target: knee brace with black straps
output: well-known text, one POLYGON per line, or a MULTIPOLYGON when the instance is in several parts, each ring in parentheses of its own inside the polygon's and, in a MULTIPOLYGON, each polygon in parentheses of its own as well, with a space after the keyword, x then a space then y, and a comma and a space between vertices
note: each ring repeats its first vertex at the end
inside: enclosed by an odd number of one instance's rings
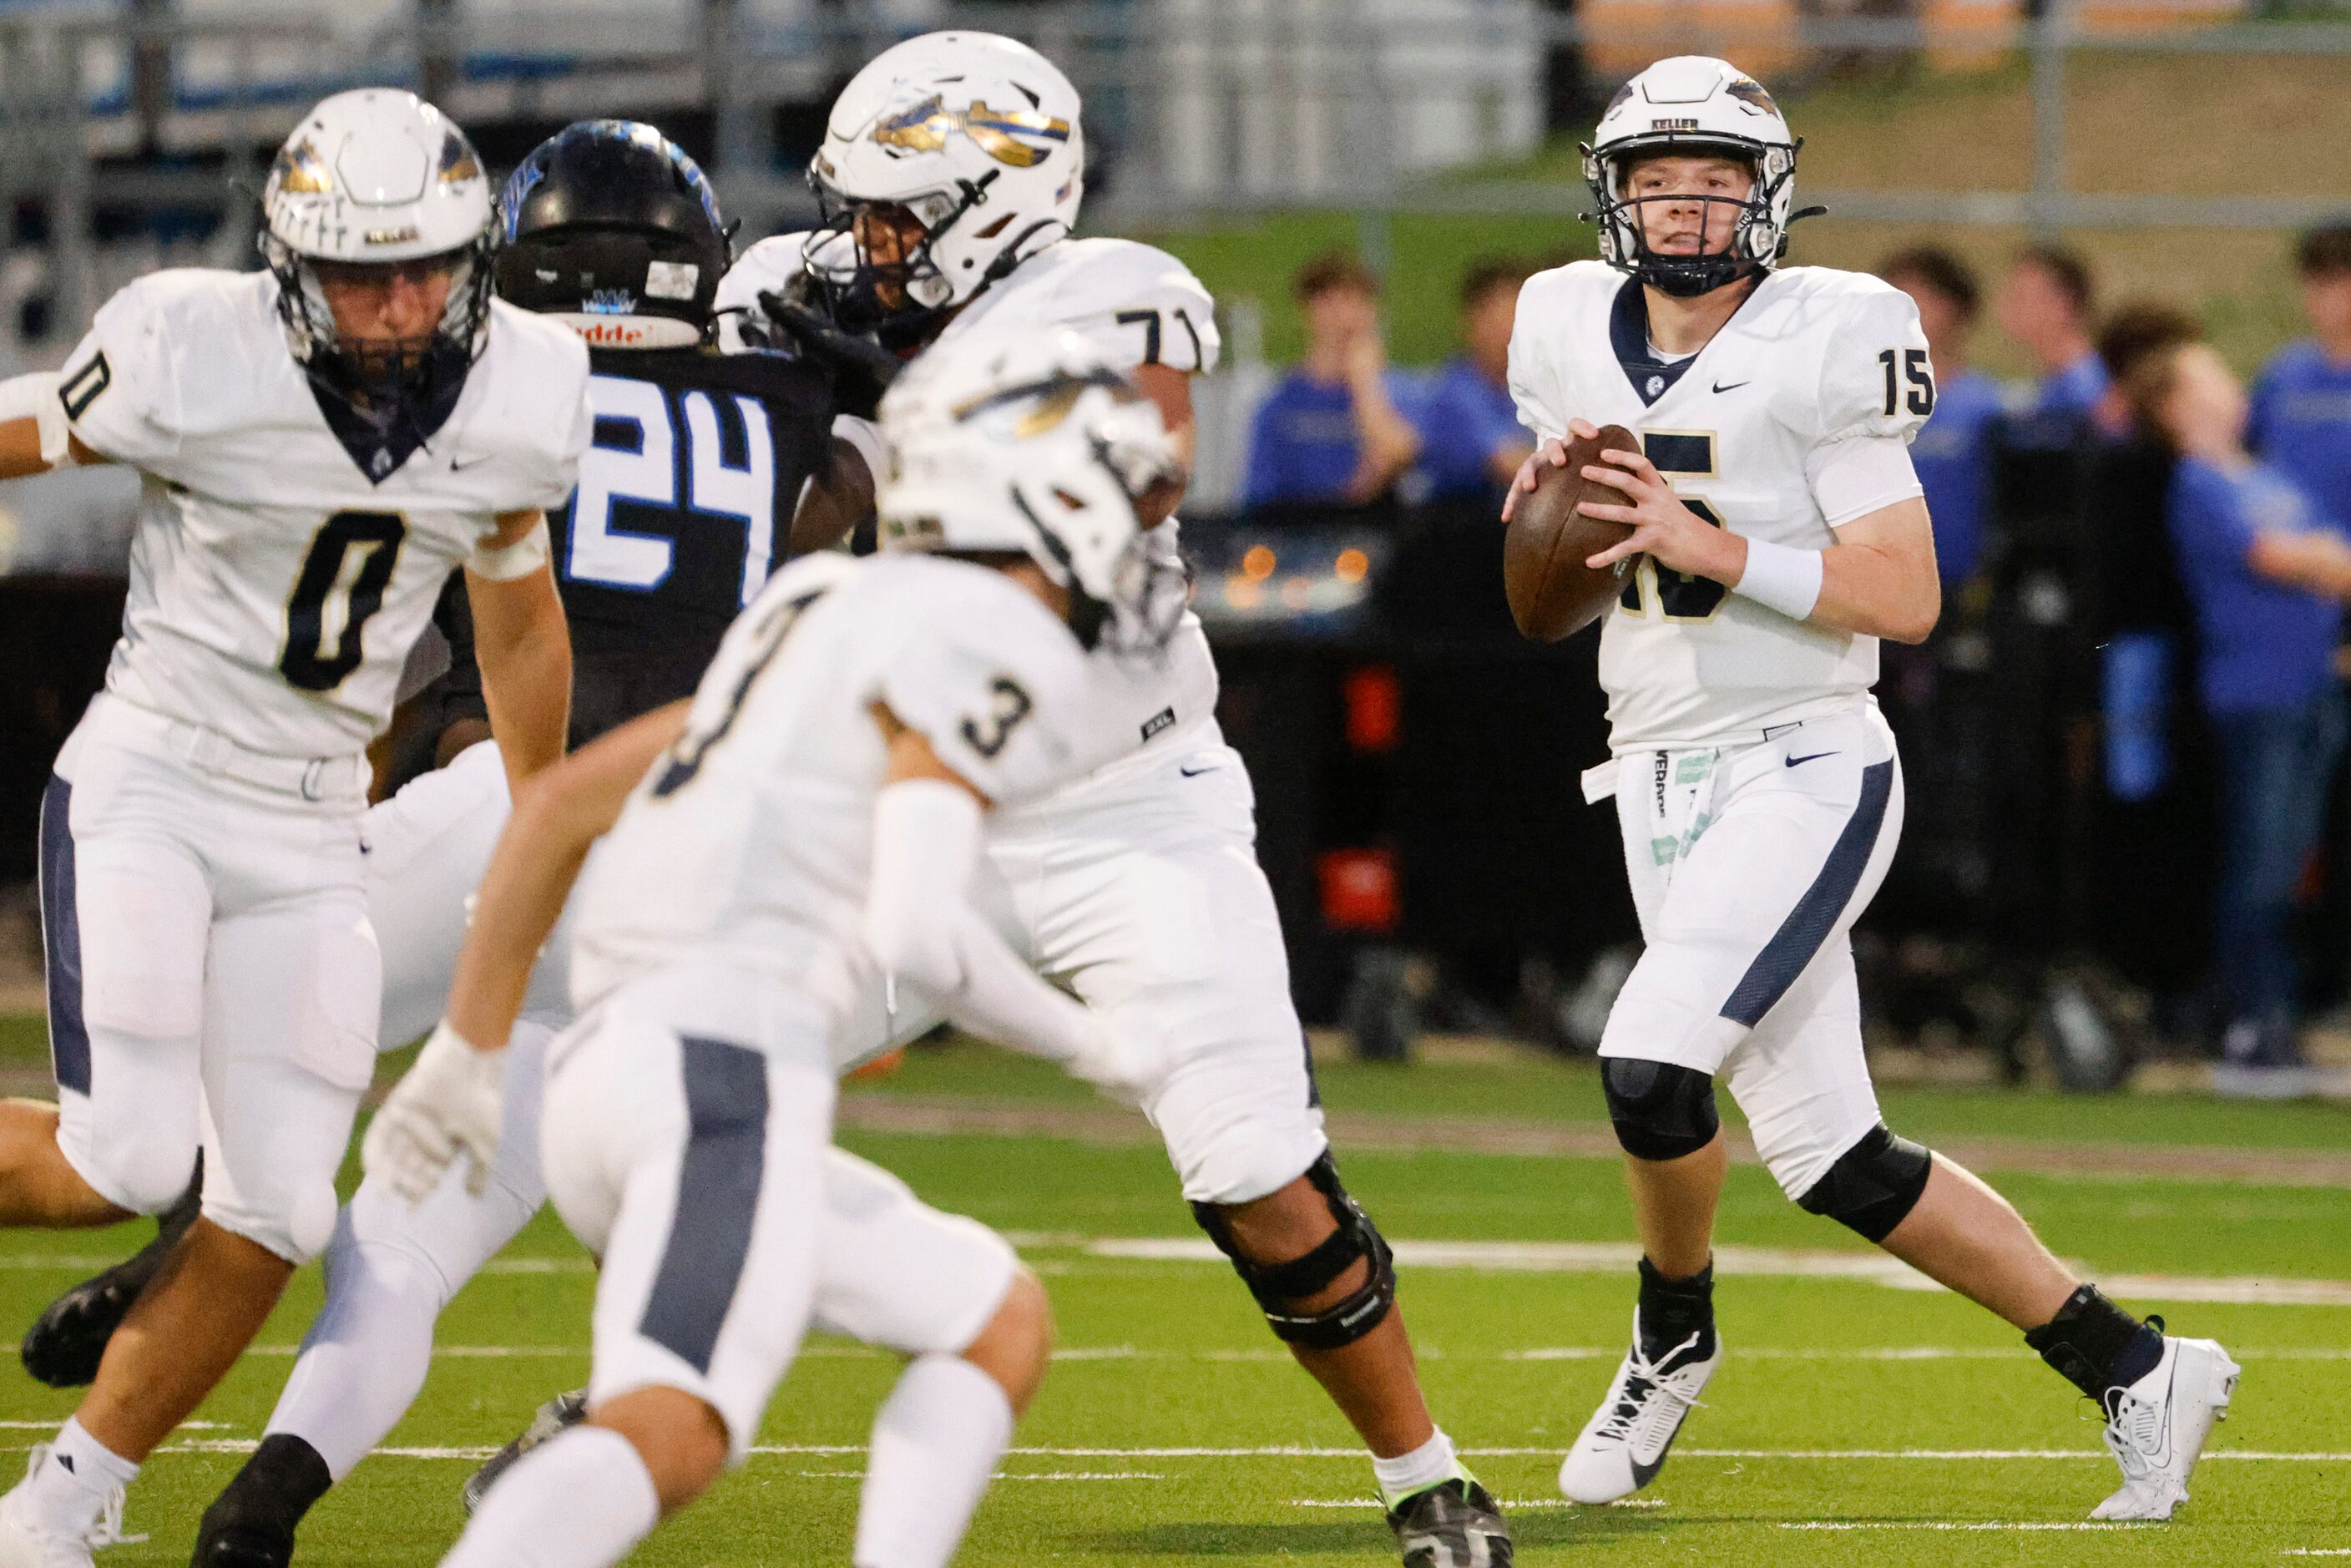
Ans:
POLYGON ((1304 1174, 1327 1202, 1337 1228, 1319 1245, 1299 1258, 1278 1263, 1259 1263, 1241 1254, 1220 1207, 1201 1202, 1191 1205, 1196 1221, 1233 1265, 1282 1341, 1309 1349, 1332 1350, 1357 1342, 1379 1325, 1393 1307, 1396 1287, 1390 1247, 1341 1183, 1332 1156, 1327 1149, 1304 1174), (1298 1302, 1326 1289, 1359 1259, 1369 1263, 1365 1283, 1338 1302, 1318 1311, 1301 1311, 1298 1302))

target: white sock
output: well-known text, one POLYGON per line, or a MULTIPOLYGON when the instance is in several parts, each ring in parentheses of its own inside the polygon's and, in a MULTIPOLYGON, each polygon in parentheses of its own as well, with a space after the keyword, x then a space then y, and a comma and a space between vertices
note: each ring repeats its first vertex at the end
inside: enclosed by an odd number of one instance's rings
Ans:
POLYGON ((1452 1440, 1440 1428, 1422 1446, 1403 1455, 1386 1458, 1373 1457, 1373 1468, 1384 1502, 1391 1508, 1405 1498, 1439 1484, 1462 1473, 1452 1440))
POLYGON ((951 1560, 1012 1433, 1014 1415, 1003 1389, 990 1375, 959 1356, 935 1354, 918 1357, 906 1368, 875 1419, 852 1555, 855 1568, 942 1568, 951 1560))
POLYGON ((585 1425, 573 1427, 528 1454, 497 1481, 443 1563, 444 1568, 609 1568, 623 1559, 658 1523, 659 1503, 652 1478, 630 1441, 609 1428, 585 1425))
POLYGON ((117 1456, 93 1437, 75 1417, 68 1420, 53 1441, 45 1460, 21 1481, 10 1497, 17 1517, 43 1530, 78 1539, 87 1534, 101 1518, 115 1490, 127 1486, 140 1473, 140 1464, 117 1456))

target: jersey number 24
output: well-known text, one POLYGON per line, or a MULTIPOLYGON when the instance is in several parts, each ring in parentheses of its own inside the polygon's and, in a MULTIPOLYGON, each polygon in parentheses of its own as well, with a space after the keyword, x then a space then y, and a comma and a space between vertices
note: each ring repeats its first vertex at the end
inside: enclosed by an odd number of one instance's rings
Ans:
POLYGON ((611 525, 616 499, 725 521, 745 531, 739 603, 748 606, 768 577, 775 549, 775 453, 768 415, 757 398, 726 394, 741 423, 746 457, 742 466, 726 463, 715 394, 690 390, 674 405, 663 388, 649 382, 599 374, 590 380, 590 401, 599 423, 634 427, 635 448, 592 444, 581 460, 563 576, 571 580, 634 592, 653 592, 670 577, 675 547, 671 538, 623 530, 611 525), (683 414, 686 463, 679 476, 677 412, 683 414))

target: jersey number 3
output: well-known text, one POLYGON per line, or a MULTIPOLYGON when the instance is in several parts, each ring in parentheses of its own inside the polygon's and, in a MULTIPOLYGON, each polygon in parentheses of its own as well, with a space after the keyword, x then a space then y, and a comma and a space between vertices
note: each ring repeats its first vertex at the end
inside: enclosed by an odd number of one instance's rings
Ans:
POLYGON ((365 622, 380 610, 406 535, 403 518, 389 512, 345 511, 329 517, 316 535, 298 574, 287 608, 287 639, 277 666, 290 685, 306 691, 327 692, 341 685, 363 662, 362 634, 365 622), (349 564, 355 549, 361 557, 355 570, 349 564))

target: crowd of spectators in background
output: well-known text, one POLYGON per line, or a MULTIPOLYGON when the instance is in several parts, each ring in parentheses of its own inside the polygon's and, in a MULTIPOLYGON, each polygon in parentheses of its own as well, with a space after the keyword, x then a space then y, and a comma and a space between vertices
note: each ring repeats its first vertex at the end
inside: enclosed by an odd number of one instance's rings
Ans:
MULTIPOLYGON (((1948 249, 1917 246, 1886 257, 1877 272, 1916 300, 1938 371, 1938 402, 1914 448, 1949 600, 1981 605, 1998 551, 1996 465, 2002 451, 2053 452, 2075 466, 2100 569, 2094 615, 2102 787, 2116 802, 2144 802, 2171 788, 2190 734, 2210 757, 2215 807, 2199 829, 2217 848, 2205 1028, 2217 1049, 2219 1086, 2248 1094, 2303 1093, 2314 1083, 2299 1046, 2305 987, 2296 955, 2296 915, 2321 861, 2351 868, 2351 813, 2338 804, 2338 776, 2351 730, 2344 605, 2351 600, 2351 224, 2304 235, 2296 259, 2311 336, 2285 347, 2246 387, 2180 308, 2147 300, 2100 312, 2090 267, 2068 249, 2037 245, 2016 254, 1990 299, 1991 318, 2034 371, 2027 382, 2005 384, 1974 368, 1970 352, 1987 295, 1974 270, 1948 249)), ((1252 509, 1457 500, 1497 494, 1531 446, 1506 389, 1507 352, 1518 290, 1531 267, 1499 258, 1471 267, 1460 293, 1460 351, 1436 372, 1415 374, 1388 366, 1382 343, 1379 279, 1351 256, 1318 256, 1295 279, 1308 340, 1304 358, 1256 412, 1244 498, 1252 509)))

